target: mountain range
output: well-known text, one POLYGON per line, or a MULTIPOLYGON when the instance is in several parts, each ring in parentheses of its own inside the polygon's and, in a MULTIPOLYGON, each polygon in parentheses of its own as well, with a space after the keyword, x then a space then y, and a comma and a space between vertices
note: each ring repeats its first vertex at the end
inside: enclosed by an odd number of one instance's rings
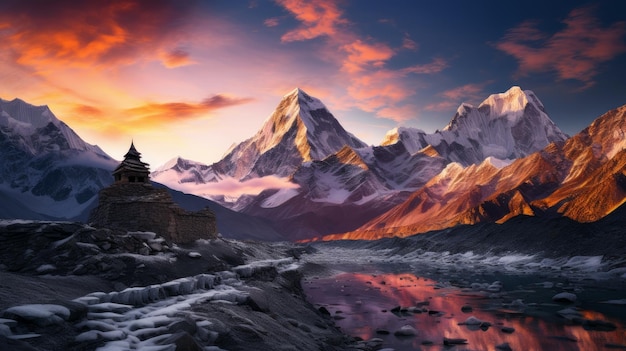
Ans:
MULTIPOLYGON (((18 99, 9 101, 0 99, 0 178, 0 218, 11 219, 60 220, 71 220, 86 221, 90 212, 97 204, 99 191, 113 182, 112 171, 119 163, 98 147, 85 142, 68 126, 57 118, 47 106, 35 106, 18 99)), ((175 201, 182 207, 188 210, 197 210, 209 206, 215 213, 219 223, 217 228, 230 238, 249 239, 280 240, 284 239, 267 220, 232 211, 204 198, 182 193, 169 189, 175 201)))
MULTIPOLYGON (((151 180, 169 187, 180 201, 190 203, 189 194, 197 195, 192 202, 205 201, 221 213, 228 213, 221 226, 227 227, 234 221, 259 224, 259 229, 253 236, 254 224, 235 230, 241 236, 267 240, 372 239, 390 236, 404 236, 466 224, 486 222, 503 222, 520 215, 543 217, 567 217, 582 222, 596 221, 623 204, 626 197, 625 149, 626 145, 626 105, 608 112, 571 139, 554 124, 538 97, 531 91, 512 86, 507 92, 491 95, 476 107, 465 103, 460 106, 448 125, 433 133, 405 127, 392 129, 378 146, 368 145, 344 129, 322 101, 297 88, 285 95, 255 135, 231 147, 220 161, 209 165, 177 157, 153 171, 151 180), (244 184, 252 182, 263 190, 254 193, 226 194, 220 191, 221 185, 244 184)), ((54 117, 48 108, 29 105, 20 100, 0 101, 0 144, 3 148, 0 193, 1 199, 15 199, 16 205, 0 207, 0 217, 57 218, 83 218, 96 199, 97 190, 111 183, 110 171, 117 163, 98 148, 85 143, 67 126, 54 117)))
MULTIPOLYGON (((484 162, 496 169, 541 150, 552 143, 563 143, 568 137, 549 118, 542 103, 532 91, 514 87, 503 93, 492 95, 477 107, 467 104, 461 105, 449 124, 441 130, 430 134, 415 128, 397 128, 389 132, 379 146, 368 146, 343 130, 323 103, 297 88, 285 96, 255 136, 236 146, 218 163, 209 165, 178 159, 154 172, 154 179, 174 188, 199 194, 207 183, 216 183, 235 174, 241 182, 260 176, 274 175, 286 178, 291 186, 278 189, 269 188, 257 194, 241 196, 232 202, 219 195, 203 194, 229 207, 248 214, 271 219, 286 232, 290 240, 301 240, 336 233, 353 232, 399 206, 434 179, 449 173, 450 169, 475 169, 484 162), (254 150, 254 157, 233 157, 238 150, 254 150), (326 143, 326 148, 308 146, 330 139, 342 142, 326 143), (241 169, 255 170, 264 169, 264 173, 255 172, 237 173, 241 169), (309 149, 319 150, 315 155, 302 153, 309 149), (289 134, 283 131, 295 129, 294 124, 302 129, 289 134), (306 137, 292 139, 292 134, 299 134, 306 137), (290 160, 289 167, 285 167, 286 160, 290 160), (272 143, 261 143, 270 139, 272 143)), ((365 232, 372 233, 371 228, 365 227, 365 232)))

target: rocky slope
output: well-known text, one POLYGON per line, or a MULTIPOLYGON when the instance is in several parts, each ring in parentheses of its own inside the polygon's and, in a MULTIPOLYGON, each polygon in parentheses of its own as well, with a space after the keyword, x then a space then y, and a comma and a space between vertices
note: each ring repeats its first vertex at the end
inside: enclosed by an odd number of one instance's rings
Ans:
POLYGON ((115 231, 90 227, 79 223, 60 222, 0 221, 0 350, 42 350, 151 349, 188 351, 212 349, 249 350, 255 349, 340 350, 354 349, 369 350, 380 348, 380 341, 360 342, 341 334, 330 317, 321 313, 305 301, 300 284, 301 268, 296 259, 303 251, 291 245, 246 244, 218 239, 199 243, 184 248, 175 246, 152 233, 115 231))
POLYGON ((431 230, 441 229, 461 224, 472 224, 482 222, 503 222, 518 215, 563 216, 582 222, 596 221, 606 215, 626 201, 625 173, 626 159, 624 150, 626 123, 626 107, 622 106, 601 116, 582 132, 562 143, 551 144, 539 152, 513 162, 499 169, 485 162, 478 166, 462 167, 459 163, 450 165, 421 189, 411 195, 407 201, 351 233, 326 237, 326 239, 370 239, 388 236, 406 236, 431 230))

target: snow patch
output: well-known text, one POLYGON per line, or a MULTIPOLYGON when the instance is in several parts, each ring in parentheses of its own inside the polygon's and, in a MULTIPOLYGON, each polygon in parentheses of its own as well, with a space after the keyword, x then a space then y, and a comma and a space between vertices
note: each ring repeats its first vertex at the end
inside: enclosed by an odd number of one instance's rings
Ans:
POLYGON ((262 202, 261 207, 264 208, 274 208, 279 206, 291 199, 299 194, 298 188, 285 188, 279 190, 274 194, 269 197, 262 202))

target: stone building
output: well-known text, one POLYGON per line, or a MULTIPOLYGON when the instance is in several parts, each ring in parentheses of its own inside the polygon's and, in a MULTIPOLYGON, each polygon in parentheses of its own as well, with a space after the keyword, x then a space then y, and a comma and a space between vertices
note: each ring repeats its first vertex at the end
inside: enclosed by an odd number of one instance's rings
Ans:
POLYGON ((94 226, 129 231, 147 231, 154 232, 170 241, 178 243, 188 243, 200 239, 209 239, 218 237, 215 214, 208 208, 195 212, 185 211, 176 204, 166 189, 153 187, 149 180, 149 171, 148 164, 141 161, 141 155, 132 143, 124 159, 113 172, 115 182, 110 186, 101 190, 99 194, 99 205, 92 211, 89 222, 94 226))

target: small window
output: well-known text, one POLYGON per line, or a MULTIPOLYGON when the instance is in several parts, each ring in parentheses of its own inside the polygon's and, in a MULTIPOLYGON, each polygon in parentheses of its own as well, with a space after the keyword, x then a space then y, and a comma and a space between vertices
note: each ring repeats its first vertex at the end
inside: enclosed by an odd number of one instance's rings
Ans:
POLYGON ((128 180, 129 180, 130 183, 132 183, 136 182, 136 177, 134 176, 129 176, 128 180))
POLYGON ((137 182, 143 183, 144 181, 144 177, 141 176, 137 178, 137 182))

